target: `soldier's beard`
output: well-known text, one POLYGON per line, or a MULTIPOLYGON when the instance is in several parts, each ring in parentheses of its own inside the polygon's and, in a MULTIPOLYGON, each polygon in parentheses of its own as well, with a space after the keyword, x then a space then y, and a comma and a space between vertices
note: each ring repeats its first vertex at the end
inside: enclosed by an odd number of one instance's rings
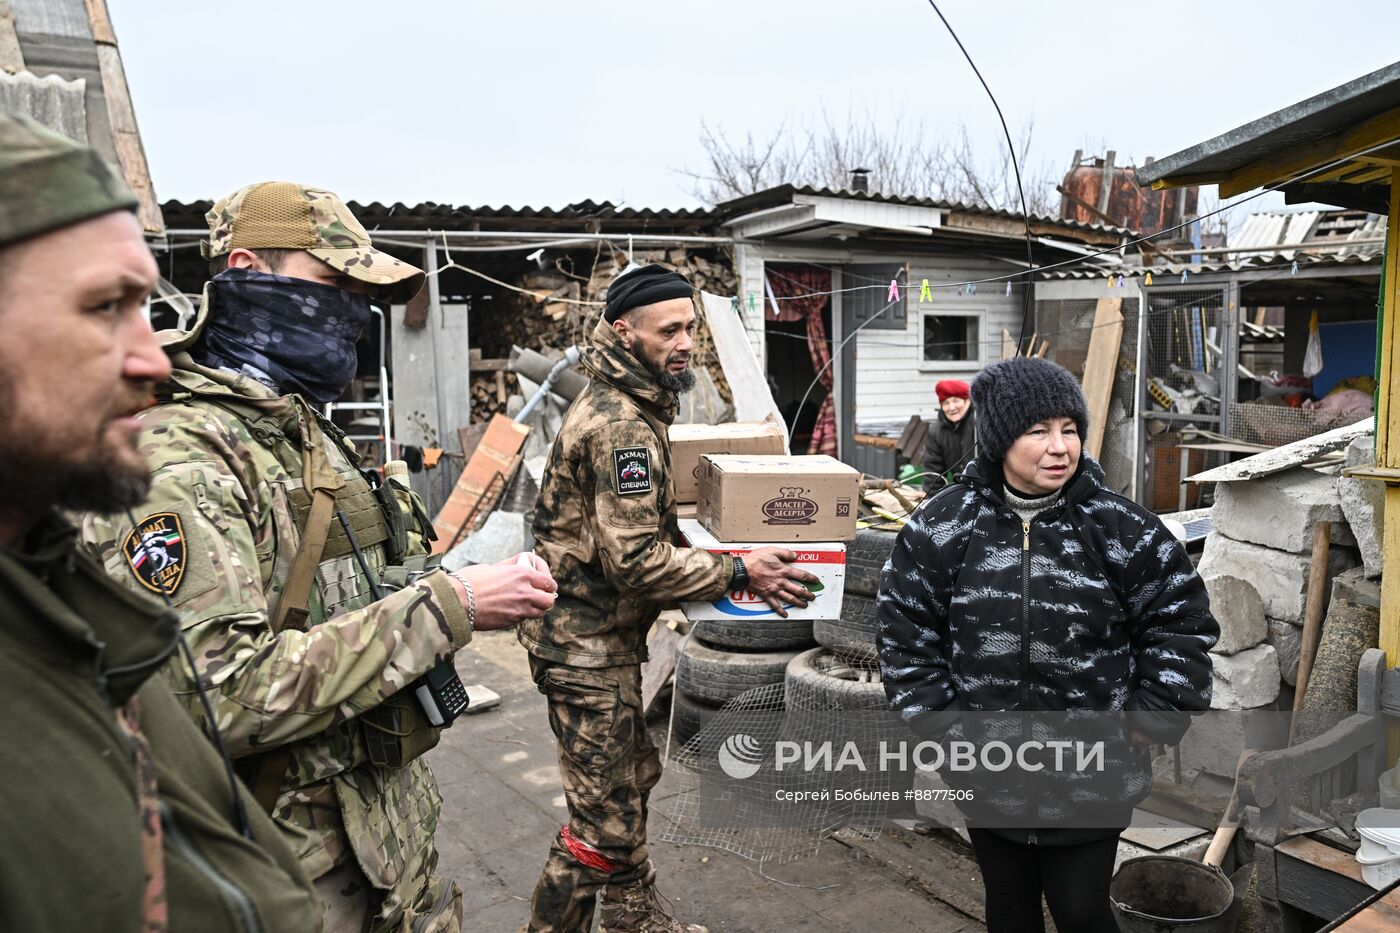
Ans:
POLYGON ((125 459, 107 438, 108 421, 101 422, 99 439, 86 457, 75 459, 72 452, 75 445, 56 433, 53 425, 25 425, 16 405, 14 388, 4 373, 0 371, 0 412, 6 413, 0 420, 0 515, 10 518, 40 516, 52 508, 78 511, 113 512, 141 504, 149 491, 152 476, 144 462, 125 459))
POLYGON ((658 364, 642 354, 639 347, 634 347, 631 352, 647 370, 655 383, 668 392, 678 395, 693 389, 696 383, 696 377, 693 371, 688 368, 679 374, 670 372, 667 367, 671 361, 689 360, 689 357, 676 356, 669 358, 658 364))

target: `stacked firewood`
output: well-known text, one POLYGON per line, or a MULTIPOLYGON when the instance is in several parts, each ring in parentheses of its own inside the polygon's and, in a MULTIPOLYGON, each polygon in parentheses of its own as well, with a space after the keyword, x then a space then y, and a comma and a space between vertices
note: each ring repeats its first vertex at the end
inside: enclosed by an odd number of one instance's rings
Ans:
MULTIPOLYGON (((495 298, 499 303, 490 316, 481 316, 472 337, 486 359, 504 359, 512 345, 533 348, 542 353, 584 344, 601 315, 603 298, 609 283, 633 260, 642 265, 658 261, 677 269, 699 289, 722 295, 736 294, 737 282, 728 256, 705 256, 683 248, 638 250, 631 258, 615 244, 601 243, 596 252, 591 249, 557 259, 552 266, 524 273, 513 284, 524 290, 495 298)), ((472 370, 472 422, 483 422, 506 409, 506 399, 521 391, 514 375, 508 372, 472 370)), ((695 364, 708 368, 724 401, 732 403, 732 394, 716 358, 708 330, 701 321, 694 352, 695 364)))

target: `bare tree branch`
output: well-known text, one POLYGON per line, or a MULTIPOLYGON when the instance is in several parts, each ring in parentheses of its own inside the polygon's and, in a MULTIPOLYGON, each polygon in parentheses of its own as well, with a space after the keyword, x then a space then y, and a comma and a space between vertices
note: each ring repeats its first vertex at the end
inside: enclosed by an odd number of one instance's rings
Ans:
MULTIPOLYGON (((794 130, 781 123, 768 137, 756 140, 750 131, 738 142, 702 120, 698 137, 706 162, 700 169, 682 168, 677 173, 690 180, 691 193, 708 206, 784 184, 843 189, 848 187, 852 169, 870 169, 871 190, 890 195, 925 197, 1021 212, 1021 203, 1011 159, 1004 144, 977 148, 965 124, 952 134, 933 138, 921 121, 910 123, 902 113, 880 125, 872 113, 858 117, 851 112, 839 123, 824 109, 818 119, 794 130)), ((1059 177, 1046 161, 1032 162, 1034 120, 1028 120, 1015 136, 1016 159, 1021 169, 1027 206, 1031 213, 1051 213, 1059 205, 1053 189, 1059 177)))

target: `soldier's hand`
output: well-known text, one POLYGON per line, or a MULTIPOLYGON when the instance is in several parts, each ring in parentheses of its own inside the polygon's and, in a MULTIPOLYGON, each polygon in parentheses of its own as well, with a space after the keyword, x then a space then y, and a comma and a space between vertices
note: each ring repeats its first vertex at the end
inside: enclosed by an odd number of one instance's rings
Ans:
POLYGON ((554 606, 557 586, 547 569, 513 563, 516 559, 511 557, 510 562, 466 567, 453 573, 453 582, 464 607, 467 603, 466 589, 456 577, 461 577, 471 585, 476 603, 475 630, 488 631, 509 628, 526 619, 541 617, 554 606))
POLYGON ((804 608, 815 597, 803 584, 809 582, 818 582, 818 577, 792 564, 797 555, 790 550, 768 547, 752 551, 742 557, 749 576, 749 588, 754 594, 764 598, 768 605, 782 618, 787 618, 786 604, 804 608))

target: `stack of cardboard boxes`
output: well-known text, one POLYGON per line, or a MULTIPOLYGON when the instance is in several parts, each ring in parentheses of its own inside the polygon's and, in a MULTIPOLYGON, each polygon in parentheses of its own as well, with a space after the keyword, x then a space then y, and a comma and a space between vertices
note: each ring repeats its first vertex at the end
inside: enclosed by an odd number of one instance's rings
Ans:
POLYGON ((815 650, 813 622, 841 617, 848 542, 855 537, 860 474, 828 456, 788 456, 780 427, 752 423, 715 426, 683 425, 671 430, 672 473, 681 510, 680 531, 688 546, 741 556, 761 547, 780 546, 795 552, 796 562, 819 579, 808 587, 816 596, 806 608, 787 607, 788 618, 781 617, 763 599, 748 591, 731 591, 712 602, 686 602, 682 607, 694 626, 677 659, 672 739, 683 744, 717 714, 724 703, 746 693, 760 708, 783 707, 788 666, 798 657, 815 650), (778 694, 749 690, 772 686, 778 694))

